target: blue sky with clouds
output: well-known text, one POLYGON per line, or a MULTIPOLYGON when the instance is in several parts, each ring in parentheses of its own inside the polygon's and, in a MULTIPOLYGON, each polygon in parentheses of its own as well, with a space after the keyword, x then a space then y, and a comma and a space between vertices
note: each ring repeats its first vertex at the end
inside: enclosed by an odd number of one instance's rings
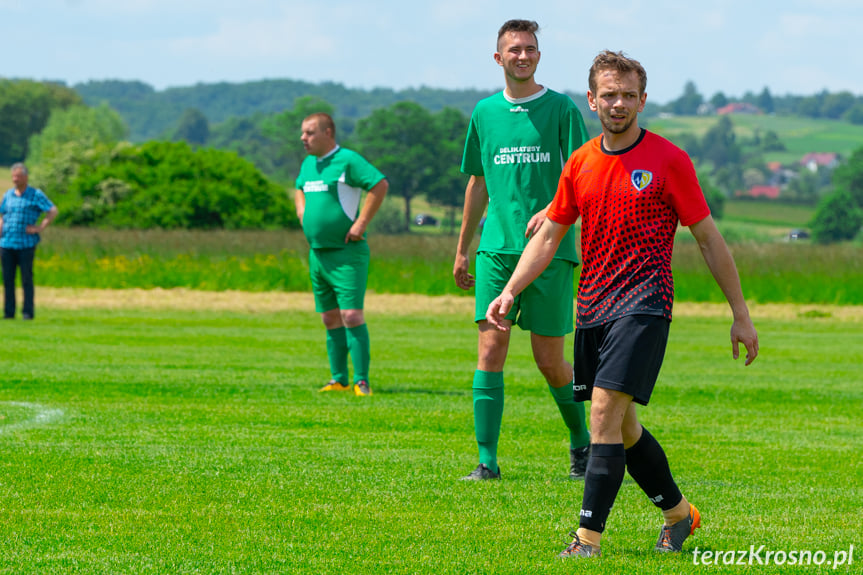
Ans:
POLYGON ((269 78, 333 81, 352 87, 431 87, 496 89, 502 85, 502 73, 492 59, 497 29, 508 18, 529 18, 539 21, 542 58, 536 79, 549 87, 578 93, 586 90, 586 74, 594 55, 603 48, 622 50, 642 61, 648 73, 648 98, 661 104, 679 96, 690 79, 706 98, 721 90, 730 97, 769 88, 774 95, 810 95, 825 89, 863 95, 863 66, 858 39, 863 33, 863 2, 859 0, 714 0, 707 2, 661 0, 621 0, 610 3, 569 1, 437 0, 432 2, 348 0, 309 1, 241 0, 0 0, 0 12, 5 48, 0 77, 64 80, 71 84, 92 80, 111 79, 141 80, 158 88, 224 81, 237 82, 269 78))

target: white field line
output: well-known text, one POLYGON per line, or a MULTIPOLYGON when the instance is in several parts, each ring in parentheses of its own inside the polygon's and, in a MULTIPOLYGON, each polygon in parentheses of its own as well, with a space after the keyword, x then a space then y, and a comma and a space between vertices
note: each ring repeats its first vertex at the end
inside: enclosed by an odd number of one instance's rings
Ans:
POLYGON ((64 414, 64 410, 57 408, 49 408, 39 404, 24 402, 0 402, 0 405, 5 405, 27 409, 34 413, 33 415, 25 420, 12 424, 4 425, 0 425, 0 434, 12 431, 29 428, 44 426, 60 419, 64 414))

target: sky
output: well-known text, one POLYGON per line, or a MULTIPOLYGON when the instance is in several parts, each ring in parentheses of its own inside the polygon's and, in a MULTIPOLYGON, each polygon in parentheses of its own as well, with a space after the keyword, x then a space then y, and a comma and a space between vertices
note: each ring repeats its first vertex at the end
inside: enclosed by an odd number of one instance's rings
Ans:
POLYGON ((503 74, 493 59, 497 29, 509 18, 528 18, 540 23, 539 44, 541 58, 536 80, 552 89, 579 94, 587 91, 587 72, 594 56, 603 49, 620 50, 642 62, 648 74, 647 100, 662 104, 679 97, 690 80, 706 99, 718 92, 734 97, 769 89, 773 95, 811 95, 823 91, 863 94, 863 60, 857 39, 863 32, 863 0, 713 0, 709 1, 619 0, 615 2, 476 0, 391 1, 348 0, 0 0, 0 20, 5 48, 0 77, 64 81, 69 84, 108 79, 139 80, 159 89, 205 83, 284 79, 339 83, 352 88, 404 88, 426 86, 434 88, 500 90, 503 74))

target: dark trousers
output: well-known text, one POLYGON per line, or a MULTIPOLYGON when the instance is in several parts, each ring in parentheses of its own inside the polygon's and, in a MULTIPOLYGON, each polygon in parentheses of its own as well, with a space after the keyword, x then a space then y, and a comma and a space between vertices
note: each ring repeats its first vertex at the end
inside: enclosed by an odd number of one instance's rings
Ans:
POLYGON ((16 268, 21 268, 21 279, 24 295, 22 314, 25 319, 32 319, 34 315, 34 298, 33 265, 36 247, 24 249, 10 249, 4 248, 0 249, 0 261, 2 261, 2 272, 4 288, 4 318, 14 318, 16 309, 16 294, 15 290, 16 268))

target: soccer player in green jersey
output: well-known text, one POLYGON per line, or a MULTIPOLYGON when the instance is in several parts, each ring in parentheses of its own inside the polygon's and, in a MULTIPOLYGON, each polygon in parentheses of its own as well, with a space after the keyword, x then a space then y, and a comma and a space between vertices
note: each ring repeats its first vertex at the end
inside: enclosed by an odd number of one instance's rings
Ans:
POLYGON ((309 155, 302 164, 296 183, 295 198, 297 213, 310 247, 309 264, 316 309, 320 313, 327 332, 327 347, 332 379, 319 391, 351 391, 348 375, 348 354, 352 360, 354 371, 354 393, 358 396, 368 396, 372 394, 369 382, 370 340, 363 310, 369 263, 369 249, 365 237, 365 231, 381 204, 388 190, 388 183, 383 174, 357 153, 337 145, 335 124, 329 114, 319 113, 308 116, 302 123, 302 142, 309 155), (360 210, 360 202, 363 191, 369 192, 360 210))
MULTIPOLYGON (((476 285, 475 318, 479 329, 478 362, 473 381, 474 423, 480 463, 464 480, 500 479, 497 453, 504 403, 504 383, 503 370, 509 346, 509 333, 495 329, 485 318, 487 307, 506 285, 530 236, 537 230, 545 218, 545 210, 553 198, 564 162, 588 137, 580 112, 570 98, 538 84, 534 76, 540 57, 537 39, 538 23, 526 20, 509 20, 499 29, 495 60, 504 70, 505 90, 479 102, 471 117, 461 170, 471 176, 466 189, 463 219, 453 271, 456 284, 465 291, 476 285), (476 259, 476 281, 469 271, 469 248, 486 206, 488 210, 476 259)), ((573 402, 573 368, 564 358, 564 336, 573 330, 573 273, 577 262, 574 237, 571 233, 556 252, 554 263, 520 297, 505 321, 531 332, 531 345, 536 364, 545 379, 570 433, 570 478, 584 477, 590 440, 586 427, 583 403, 573 402)))

